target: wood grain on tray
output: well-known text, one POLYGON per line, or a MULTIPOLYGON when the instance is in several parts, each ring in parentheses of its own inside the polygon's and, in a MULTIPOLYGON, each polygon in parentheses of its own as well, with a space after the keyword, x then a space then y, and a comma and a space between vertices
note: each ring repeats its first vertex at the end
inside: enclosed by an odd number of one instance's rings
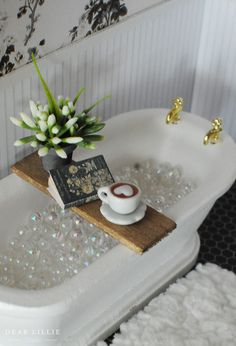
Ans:
MULTIPOLYGON (((140 254, 147 250, 163 238, 176 227, 175 222, 166 216, 158 212, 154 209, 148 206, 145 216, 142 220, 134 224, 127 226, 123 226, 112 224, 103 217, 100 212, 101 200, 97 200, 78 207, 71 208, 74 212, 82 217, 119 241, 124 245, 128 247, 132 250, 140 254)), ((50 196, 50 195, 47 189, 48 183, 48 173, 44 170, 40 159, 37 153, 33 153, 12 166, 12 171, 20 177, 31 184, 42 192, 50 196)))

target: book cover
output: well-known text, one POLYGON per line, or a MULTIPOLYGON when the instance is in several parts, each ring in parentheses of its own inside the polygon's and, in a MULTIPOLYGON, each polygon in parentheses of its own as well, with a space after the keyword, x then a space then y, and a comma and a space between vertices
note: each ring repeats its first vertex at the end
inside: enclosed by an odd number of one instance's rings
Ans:
POLYGON ((56 169, 50 170, 49 185, 49 191, 58 202, 62 208, 66 208, 74 206, 78 206, 91 201, 97 199, 97 191, 99 187, 112 184, 114 180, 107 165, 103 155, 98 155, 98 156, 83 160, 84 161, 74 162, 66 166, 56 169))

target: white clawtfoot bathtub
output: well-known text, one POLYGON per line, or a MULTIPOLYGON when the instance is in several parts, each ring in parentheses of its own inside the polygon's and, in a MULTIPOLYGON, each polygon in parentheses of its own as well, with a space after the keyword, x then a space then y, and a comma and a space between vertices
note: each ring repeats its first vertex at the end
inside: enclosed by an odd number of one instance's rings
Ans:
MULTIPOLYGON (((193 114, 183 113, 181 122, 177 125, 165 125, 166 109, 149 109, 122 114, 109 120, 105 129, 106 141, 99 143, 95 152, 77 150, 73 159, 78 160, 100 153, 104 155, 112 172, 122 166, 150 158, 182 165, 185 176, 194 178, 197 184, 197 188, 170 208, 165 213, 177 223, 177 228, 167 237, 147 252, 140 256, 121 245, 116 246, 98 260, 69 280, 58 286, 49 289, 30 291, 0 286, 0 345, 39 346, 56 345, 92 345, 96 340, 106 337, 119 326, 120 322, 132 314, 154 295, 164 289, 168 283, 187 272, 195 263, 199 249, 199 238, 196 231, 218 197, 228 190, 236 178, 236 144, 226 133, 222 133, 222 142, 215 145, 203 146, 203 139, 210 126, 210 122, 193 114)), ((7 241, 16 230, 17 225, 25 223, 31 211, 48 203, 50 199, 13 174, 0 181, 0 219, 1 235, 0 250, 4 248, 7 241)))

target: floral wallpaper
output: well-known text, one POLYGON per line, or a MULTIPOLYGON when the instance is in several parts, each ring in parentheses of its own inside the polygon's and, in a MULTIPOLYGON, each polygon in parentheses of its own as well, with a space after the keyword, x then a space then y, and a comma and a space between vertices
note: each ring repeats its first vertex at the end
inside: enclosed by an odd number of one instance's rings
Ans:
POLYGON ((0 77, 5 75, 31 61, 31 54, 32 52, 39 57, 46 55, 53 51, 101 30, 122 20, 126 17, 154 4, 162 2, 164 0, 70 0, 66 1, 62 0, 56 0, 52 1, 46 0, 0 0, 0 77))
POLYGON ((126 15, 128 11, 124 1, 114 0, 108 0, 106 3, 102 0, 92 0, 84 7, 84 11, 79 19, 79 23, 70 30, 71 41, 74 41, 78 35, 79 30, 81 30, 83 35, 87 36, 95 32, 103 29, 115 23, 119 22, 120 18, 126 15))
POLYGON ((9 33, 9 27, 11 28, 12 19, 10 15, 12 16, 12 6, 9 10, 9 2, 4 1, 0 2, 1 7, 0 8, 0 77, 10 72, 22 64, 27 63, 30 59, 32 50, 37 55, 39 55, 40 49, 45 43, 45 39, 43 38, 38 42, 34 42, 30 41, 36 29, 37 22, 40 18, 40 7, 44 4, 45 0, 18 0, 18 7, 15 13, 15 30, 9 33), (16 31, 21 24, 23 17, 26 17, 24 23, 25 33, 25 37, 20 37, 20 33, 16 33, 16 31))

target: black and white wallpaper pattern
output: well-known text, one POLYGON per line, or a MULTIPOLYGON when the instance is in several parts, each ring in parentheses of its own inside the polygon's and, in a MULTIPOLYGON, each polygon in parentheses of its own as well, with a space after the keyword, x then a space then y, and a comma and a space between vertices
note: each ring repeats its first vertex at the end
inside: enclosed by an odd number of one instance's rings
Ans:
POLYGON ((36 56, 40 57, 101 30, 122 20, 126 17, 157 3, 163 2, 163 0, 72 0, 65 1, 63 0, 16 0, 12 1, 6 0, 0 0, 0 77, 5 75, 31 61, 31 52, 33 51, 36 56))
POLYGON ((14 1, 0 0, 0 78, 13 70, 31 61, 31 54, 32 52, 39 57, 47 54, 54 50, 64 46, 102 29, 117 22, 128 13, 127 7, 124 0, 70 0, 66 2, 62 0, 51 1, 47 0, 20 0, 14 1))
POLYGON ((45 38, 43 38, 38 42, 31 40, 37 27, 37 23, 40 18, 40 7, 44 5, 45 0, 21 0, 14 2, 19 4, 15 14, 15 19, 12 15, 12 9, 6 1, 2 0, 0 9, 0 77, 10 72, 14 69, 26 63, 30 60, 32 50, 38 56, 41 49, 39 48, 45 44, 45 38), (24 38, 22 35, 23 31, 18 31, 22 24, 23 24, 25 31, 24 38), (25 17, 25 21, 21 21, 23 17, 25 17))
POLYGON ((79 30, 83 31, 83 33, 87 36, 93 33, 101 30, 115 23, 119 22, 120 18, 126 15, 128 11, 124 0, 109 0, 105 2, 104 0, 91 0, 84 6, 84 11, 80 17, 78 25, 75 25, 70 31, 71 38, 71 42, 75 40, 78 35, 79 30))

